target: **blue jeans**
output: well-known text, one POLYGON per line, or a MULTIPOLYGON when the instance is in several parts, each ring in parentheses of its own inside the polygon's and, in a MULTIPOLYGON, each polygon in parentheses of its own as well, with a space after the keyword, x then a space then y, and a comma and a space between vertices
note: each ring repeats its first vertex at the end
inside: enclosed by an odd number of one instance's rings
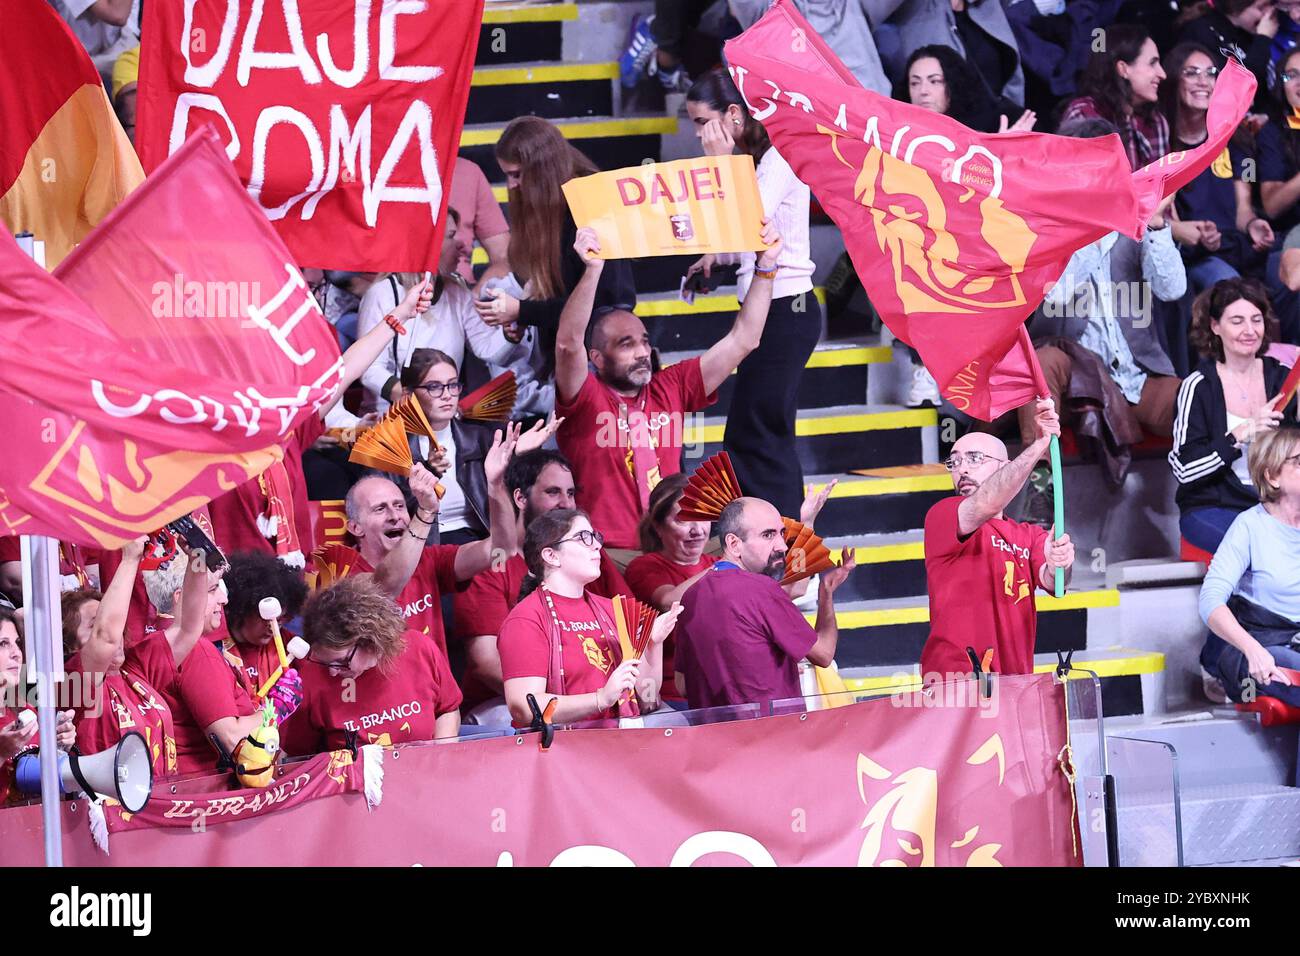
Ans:
POLYGON ((1223 280, 1238 277, 1240 272, 1219 257, 1211 256, 1203 260, 1187 266, 1186 271, 1188 282, 1194 294, 1202 291, 1223 280))
POLYGON ((1233 509, 1217 507, 1198 507, 1182 513, 1179 522, 1181 536, 1195 546, 1213 554, 1217 549, 1228 529, 1240 512, 1233 509))
POLYGON ((344 314, 340 317, 335 328, 340 345, 340 349, 344 351, 357 341, 358 312, 353 311, 344 314))
POLYGON ((1282 342, 1293 344, 1300 343, 1300 295, 1286 287, 1281 281, 1280 272, 1281 250, 1276 248, 1269 256, 1265 273, 1267 286, 1280 327, 1282 342))

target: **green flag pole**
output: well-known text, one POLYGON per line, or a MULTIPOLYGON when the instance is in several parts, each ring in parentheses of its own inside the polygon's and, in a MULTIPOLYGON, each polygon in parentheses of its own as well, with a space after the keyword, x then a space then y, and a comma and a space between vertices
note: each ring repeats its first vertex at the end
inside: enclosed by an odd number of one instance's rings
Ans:
MULTIPOLYGON (((1052 474, 1055 535, 1058 539, 1065 533, 1064 514, 1064 500, 1060 449, 1058 436, 1054 435, 1050 438, 1050 455, 1052 474)), ((1055 567, 1055 576, 1054 591, 1057 598, 1063 597, 1065 592, 1065 572, 1063 568, 1055 567)))

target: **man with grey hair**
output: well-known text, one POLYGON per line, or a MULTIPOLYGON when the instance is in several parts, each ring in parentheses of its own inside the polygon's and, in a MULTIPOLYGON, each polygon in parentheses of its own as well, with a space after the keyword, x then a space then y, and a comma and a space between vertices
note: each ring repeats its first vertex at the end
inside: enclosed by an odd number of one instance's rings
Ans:
POLYGON ((741 498, 730 503, 720 515, 716 529, 725 557, 682 596, 683 611, 677 625, 676 685, 693 708, 764 702, 801 696, 797 665, 802 658, 826 668, 832 664, 839 639, 832 596, 856 565, 854 551, 846 548, 840 564, 821 575, 815 627, 808 624, 779 583, 785 572, 787 552, 782 518, 774 506, 758 498, 741 498))

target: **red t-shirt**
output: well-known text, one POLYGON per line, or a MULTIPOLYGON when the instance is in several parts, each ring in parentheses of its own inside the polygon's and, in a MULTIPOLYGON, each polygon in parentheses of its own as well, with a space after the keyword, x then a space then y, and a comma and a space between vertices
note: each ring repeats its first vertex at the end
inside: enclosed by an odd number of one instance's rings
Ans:
MULTIPOLYGON (((142 675, 129 672, 105 674, 99 688, 98 715, 90 716, 86 708, 79 708, 76 717, 76 743, 83 754, 92 754, 111 749, 117 745, 127 733, 134 731, 143 736, 149 748, 155 779, 178 774, 178 757, 171 710, 159 692, 152 688, 142 675)), ((69 658, 65 666, 69 674, 82 671, 81 657, 79 652, 69 658)))
MULTIPOLYGON (((211 501, 208 506, 215 532, 215 541, 225 554, 241 551, 263 552, 276 555, 276 546, 258 528, 257 519, 265 510, 266 500, 260 488, 258 480, 255 476, 225 494, 211 501)), ((311 537, 311 510, 301 457, 325 431, 321 416, 312 413, 290 435, 284 449, 283 461, 293 498, 293 517, 299 546, 304 555, 309 554, 314 546, 311 537)))
POLYGON ((687 697, 691 708, 759 703, 801 696, 797 665, 816 643, 817 634, 774 579, 722 562, 685 593, 676 629, 679 635, 675 666, 685 677, 687 697))
MULTIPOLYGON (((512 555, 499 570, 491 568, 475 575, 466 589, 456 594, 454 600, 455 636, 460 640, 482 635, 498 635, 502 624, 511 610, 518 602, 519 591, 528 572, 522 555, 512 555)), ((634 596, 612 559, 602 550, 599 578, 588 585, 588 592, 607 598, 620 594, 634 596)), ((465 704, 467 709, 500 695, 469 674, 466 679, 465 704)))
POLYGON ((621 650, 616 633, 603 627, 592 607, 599 606, 612 622, 613 618, 612 602, 608 599, 588 593, 585 598, 569 598, 550 592, 560 624, 560 639, 564 674, 562 685, 559 672, 551 673, 551 638, 553 621, 542 591, 539 587, 513 608, 499 628, 498 643, 504 681, 524 677, 538 677, 547 679, 546 693, 576 695, 596 692, 605 685, 610 673, 621 661, 621 650))
MULTIPOLYGON (((262 683, 279 667, 280 661, 273 641, 261 646, 247 645, 240 643, 229 637, 223 643, 225 652, 231 657, 239 660, 245 675, 247 686, 255 696, 262 683)), ((287 644, 288 637, 282 630, 282 637, 287 644)))
POLYGON ((462 699, 445 656, 438 644, 421 632, 409 630, 403 635, 407 645, 387 675, 375 666, 356 679, 353 694, 345 694, 342 680, 311 660, 300 663, 304 695, 302 703, 282 728, 282 746, 292 754, 317 753, 346 747, 348 730, 357 733, 357 745, 377 743, 386 746, 434 739, 436 718, 459 709, 462 699))
MULTIPOLYGON (((396 600, 409 627, 432 636, 445 657, 446 653, 446 637, 440 597, 443 593, 453 593, 466 589, 470 583, 458 581, 455 574, 455 557, 460 545, 439 545, 426 546, 412 575, 396 600)), ((336 581, 352 573, 373 573, 374 568, 357 550, 346 545, 331 543, 317 550, 311 558, 318 567, 329 565, 336 581)))
POLYGON ((574 481, 579 490, 578 504, 589 514, 593 526, 604 534, 607 547, 638 548, 637 525, 642 511, 634 477, 632 449, 627 439, 626 422, 643 405, 658 463, 658 476, 651 475, 651 488, 660 479, 679 472, 685 413, 697 411, 714 403, 718 395, 705 393, 698 358, 691 358, 657 373, 637 398, 622 399, 590 372, 571 404, 556 400, 556 414, 565 418, 556 436, 560 449, 572 465, 574 481))
MULTIPOLYGON (((100 559, 100 551, 96 548, 85 547, 60 541, 58 553, 61 590, 90 589, 92 585, 87 569, 89 565, 96 564, 100 559)), ((21 561, 21 540, 19 535, 0 536, 0 564, 21 561)), ((101 568, 101 585, 106 587, 101 568)))
POLYGON ((183 774, 214 770, 218 761, 217 751, 207 737, 205 727, 224 716, 246 716, 254 712, 250 694, 220 650, 207 636, 201 637, 180 668, 176 667, 170 646, 163 631, 154 631, 127 648, 127 668, 142 675, 159 693, 172 712, 177 747, 178 771, 183 774))
POLYGON ((925 680, 935 673, 942 679, 971 675, 972 666, 965 648, 972 647, 981 659, 988 648, 995 648, 990 670, 1006 674, 1032 674, 1036 627, 1035 590, 1040 585, 1038 571, 1042 564, 1047 529, 1006 519, 991 519, 964 540, 958 534, 958 508, 963 499, 956 495, 934 504, 926 516, 924 535, 925 559, 930 610, 930 634, 921 655, 921 672, 925 680))
MULTIPOLYGON (((692 565, 682 565, 672 561, 661 553, 650 552, 633 559, 627 566, 626 579, 637 599, 654 607, 653 596, 656 591, 665 586, 674 587, 713 565, 718 560, 713 555, 703 554, 698 562, 692 565)), ((665 641, 663 649, 664 672, 661 696, 666 699, 682 700, 682 696, 676 689, 675 680, 676 626, 665 641)))

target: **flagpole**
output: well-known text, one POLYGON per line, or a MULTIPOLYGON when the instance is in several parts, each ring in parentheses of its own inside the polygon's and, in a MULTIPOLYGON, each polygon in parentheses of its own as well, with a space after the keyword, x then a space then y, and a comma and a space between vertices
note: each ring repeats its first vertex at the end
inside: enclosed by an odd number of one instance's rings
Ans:
MULTIPOLYGON (((1053 435, 1050 439, 1049 449, 1052 474, 1055 536, 1059 539, 1065 532, 1064 519, 1064 501, 1059 436, 1053 435)), ((1065 570, 1059 566, 1054 569, 1054 593, 1057 598, 1063 597, 1065 592, 1065 570)))
MULTIPOLYGON (((62 624, 57 541, 47 536, 22 535, 20 539, 24 616, 24 636, 37 684, 37 716, 40 741, 39 756, 43 837, 46 867, 63 867, 60 808, 61 790, 59 780, 55 692, 64 675, 62 663, 62 624)), ((19 247, 44 269, 44 245, 28 232, 16 235, 19 247)))

